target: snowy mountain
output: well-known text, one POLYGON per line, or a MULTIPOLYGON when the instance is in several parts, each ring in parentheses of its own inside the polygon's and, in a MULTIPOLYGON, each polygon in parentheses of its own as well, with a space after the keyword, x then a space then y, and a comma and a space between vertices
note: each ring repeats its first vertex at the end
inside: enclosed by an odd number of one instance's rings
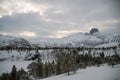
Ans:
POLYGON ((30 43, 26 40, 24 38, 20 38, 9 36, 0 35, 0 47, 8 47, 6 46, 15 47, 26 47, 30 46, 30 43))
POLYGON ((46 47, 44 46, 51 47, 73 47, 88 46, 94 46, 102 44, 110 43, 115 42, 120 42, 120 34, 115 33, 111 34, 113 33, 98 32, 100 31, 93 33, 94 34, 84 33, 79 33, 65 37, 58 39, 45 40, 43 41, 44 40, 40 41, 40 39, 38 43, 36 42, 37 43, 31 42, 35 44, 36 44, 41 47, 46 47))
POLYGON ((64 41, 68 41, 75 45, 80 45, 81 44, 87 46, 92 46, 97 45, 103 43, 103 40, 99 38, 98 38, 95 36, 90 35, 90 34, 79 33, 77 34, 71 35, 67 37, 62 38, 61 40, 64 41))
POLYGON ((41 39, 37 39, 29 40, 28 38, 28 41, 23 38, 19 38, 15 37, 7 36, 0 35, 0 47, 8 46, 17 47, 26 47, 30 46, 35 47, 37 46, 42 47, 74 47, 89 46, 96 46, 102 44, 110 43, 115 42, 120 42, 120 34, 115 33, 111 33, 101 32, 100 31, 95 29, 95 32, 94 29, 93 29, 88 33, 79 33, 67 36, 68 37, 65 37, 57 39, 44 39, 46 40, 41 39), (92 34, 91 32, 92 30, 92 34))
POLYGON ((102 39, 104 42, 105 43, 116 42, 116 41, 120 42, 120 34, 114 33, 108 33, 102 32, 98 32, 91 35, 98 37, 96 38, 98 38, 102 39))

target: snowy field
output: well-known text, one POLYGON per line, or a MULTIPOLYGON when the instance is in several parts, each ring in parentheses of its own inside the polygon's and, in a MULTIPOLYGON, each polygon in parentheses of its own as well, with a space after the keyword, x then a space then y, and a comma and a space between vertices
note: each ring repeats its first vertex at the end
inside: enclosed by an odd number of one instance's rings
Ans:
POLYGON ((7 61, 9 60, 0 62, 0 75, 2 75, 2 73, 6 72, 4 73, 9 72, 10 72, 14 64, 17 68, 17 70, 22 68, 26 70, 27 72, 27 68, 28 64, 29 64, 33 61, 7 61))
POLYGON ((47 78, 43 79, 39 79, 42 80, 120 80, 120 65, 115 65, 113 69, 111 66, 108 66, 105 64, 99 67, 88 67, 85 69, 78 70, 76 74, 71 74, 73 75, 68 76, 64 74, 60 75, 47 78))
MULTIPOLYGON (((8 51, 3 51, 5 50, 1 51, 0 52, 0 59, 6 59, 4 61, 0 61, 0 74, 1 76, 3 72, 4 73, 10 72, 14 64, 17 68, 17 69, 21 69, 22 68, 26 70, 27 72, 27 68, 28 64, 32 63, 33 61, 28 60, 30 61, 26 61, 25 62, 24 57, 28 55, 27 53, 23 51, 19 52, 15 50, 14 49, 11 53, 11 50, 8 54, 8 51)), ((51 52, 51 50, 40 50, 39 52, 41 53, 42 57, 41 57, 43 61, 43 62, 48 61, 52 61, 54 58, 49 55, 51 54, 47 54, 51 52)), ((36 53, 34 52, 36 51, 32 51, 29 53, 32 53, 31 56, 36 53)))

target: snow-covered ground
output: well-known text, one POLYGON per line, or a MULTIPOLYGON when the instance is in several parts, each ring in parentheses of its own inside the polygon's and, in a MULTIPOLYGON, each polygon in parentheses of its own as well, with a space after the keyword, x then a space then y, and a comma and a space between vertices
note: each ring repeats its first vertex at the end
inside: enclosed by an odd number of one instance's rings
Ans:
POLYGON ((27 53, 23 51, 19 52, 15 50, 11 51, 10 50, 8 54, 8 51, 2 50, 4 51, 0 51, 0 58, 1 60, 4 59, 6 60, 0 61, 0 75, 2 75, 2 73, 10 72, 14 64, 17 68, 17 69, 21 69, 22 68, 26 70, 27 72, 27 68, 28 64, 29 64, 33 61, 24 61, 24 57, 28 54, 27 53))
POLYGON ((2 73, 6 72, 4 73, 9 72, 10 72, 14 64, 17 68, 17 70, 23 68, 26 72, 27 70, 28 63, 29 64, 33 61, 9 61, 11 60, 7 61, 9 60, 0 62, 0 75, 2 75, 2 73))
POLYGON ((104 48, 109 47, 117 46, 117 48, 119 43, 117 42, 110 42, 112 43, 101 44, 94 47, 97 48, 99 48, 106 47, 104 48))
POLYGON ((15 50, 9 51, 4 50, 0 51, 0 59, 7 59, 5 60, 9 59, 7 60, 14 60, 12 61, 19 60, 23 60, 24 58, 27 54, 27 52, 23 51, 19 52, 15 50))
POLYGON ((104 66, 96 67, 87 67, 87 69, 84 69, 78 70, 76 74, 71 74, 73 75, 68 76, 64 74, 60 75, 47 78, 43 79, 39 79, 42 80, 120 80, 120 65, 115 65, 113 69, 111 66, 107 66, 107 64, 102 65, 104 66))
MULTIPOLYGON (((0 61, 0 75, 3 73, 10 72, 14 64, 17 68, 17 69, 21 69, 22 68, 26 70, 27 72, 27 68, 28 64, 32 63, 34 61, 28 60, 30 61, 25 61, 24 58, 28 55, 30 55, 25 51, 23 51, 19 52, 15 50, 9 51, 9 54, 8 51, 2 50, 4 51, 0 51, 0 60, 4 59, 6 60, 0 61)), ((51 50, 39 50, 39 52, 41 55, 42 61, 44 62, 48 61, 52 61, 54 58, 49 54, 51 54, 51 50)), ((34 55, 35 54, 35 50, 33 50, 29 53, 31 53, 31 56, 30 57, 34 55)))

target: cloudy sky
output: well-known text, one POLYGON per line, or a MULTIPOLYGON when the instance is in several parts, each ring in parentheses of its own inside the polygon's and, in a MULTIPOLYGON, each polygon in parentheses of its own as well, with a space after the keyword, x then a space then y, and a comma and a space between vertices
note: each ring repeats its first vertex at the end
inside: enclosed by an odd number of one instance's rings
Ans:
POLYGON ((119 0, 0 0, 0 34, 6 35, 10 35, 15 36, 29 38, 59 38, 73 34, 80 32, 89 32, 90 29, 94 27, 98 28, 101 30, 99 31, 114 32, 118 32, 119 34, 120 24, 120 12, 119 8, 120 2, 119 0))

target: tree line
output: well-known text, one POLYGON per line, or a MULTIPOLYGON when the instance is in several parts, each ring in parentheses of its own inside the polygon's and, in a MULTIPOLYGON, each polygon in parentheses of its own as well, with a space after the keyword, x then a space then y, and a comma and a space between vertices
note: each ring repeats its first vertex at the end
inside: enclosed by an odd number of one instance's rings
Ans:
POLYGON ((88 66, 98 66, 98 68, 101 64, 106 63, 111 66, 114 67, 115 64, 119 64, 120 62, 120 54, 119 56, 115 50, 115 54, 107 56, 105 56, 104 52, 102 52, 97 56, 90 54, 91 52, 90 50, 88 53, 84 54, 78 54, 80 53, 76 50, 60 49, 58 49, 53 52, 57 54, 53 54, 55 55, 55 60, 46 62, 42 62, 42 61, 40 57, 36 59, 37 60, 28 65, 28 71, 29 69, 28 73, 29 75, 33 75, 35 78, 39 78, 39 79, 48 77, 61 74, 66 73, 64 74, 70 75, 72 73, 77 73, 75 72, 79 69, 83 69, 87 67, 88 66))
MULTIPOLYGON (((37 58, 30 64, 29 64, 27 68, 28 68, 28 72, 24 71, 23 69, 19 70, 17 70, 15 66, 13 66, 12 71, 9 73, 4 73, 0 76, 0 80, 28 80, 32 79, 30 78, 31 74, 34 78, 39 79, 40 79, 52 76, 61 74, 66 73, 64 74, 70 75, 72 73, 77 73, 75 72, 79 69, 83 69, 87 67, 88 66, 98 66, 98 68, 101 64, 106 63, 111 66, 114 67, 115 64, 119 64, 120 62, 120 54, 119 56, 115 50, 114 53, 114 54, 110 56, 111 55, 105 56, 104 51, 99 53, 100 54, 96 56, 94 52, 93 56, 91 53, 91 49, 88 49, 88 52, 86 53, 81 54, 78 52, 82 50, 76 49, 56 49, 52 51, 54 56, 55 56, 55 59, 52 61, 43 62, 41 59, 41 55, 39 54, 37 58)), ((39 53, 38 49, 37 51, 36 49, 36 53, 39 53)))
POLYGON ((15 65, 13 65, 11 72, 7 73, 3 73, 0 77, 0 80, 33 80, 31 79, 30 78, 27 72, 22 68, 19 70, 18 71, 15 65))

